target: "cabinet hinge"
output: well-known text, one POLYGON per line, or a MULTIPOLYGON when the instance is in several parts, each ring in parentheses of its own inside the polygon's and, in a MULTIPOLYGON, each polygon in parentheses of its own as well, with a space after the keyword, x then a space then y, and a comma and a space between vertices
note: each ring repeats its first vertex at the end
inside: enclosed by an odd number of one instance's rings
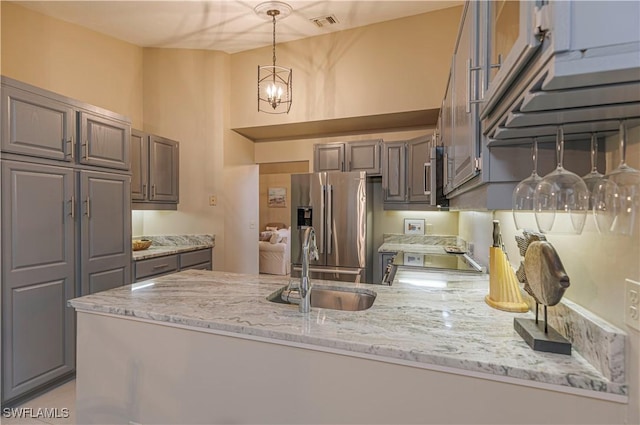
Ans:
POLYGON ((551 20, 550 13, 551 13, 549 4, 547 0, 543 0, 536 3, 534 14, 534 34, 541 43, 546 37, 550 29, 550 24, 551 20))
POLYGON ((474 158, 474 165, 475 171, 481 171, 482 169, 482 164, 481 157, 478 157, 474 158))

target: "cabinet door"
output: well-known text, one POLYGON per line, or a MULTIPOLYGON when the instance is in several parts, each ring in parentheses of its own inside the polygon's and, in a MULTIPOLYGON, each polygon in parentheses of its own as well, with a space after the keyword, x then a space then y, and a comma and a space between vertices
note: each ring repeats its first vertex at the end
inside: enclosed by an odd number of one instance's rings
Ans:
MULTIPOLYGON (((480 31, 478 35, 482 42, 480 47, 486 71, 481 83, 486 90, 483 97, 485 101, 482 107, 484 115, 493 108, 508 88, 512 84, 534 55, 538 52, 541 45, 540 38, 537 34, 537 25, 545 26, 543 22, 534 18, 537 9, 549 6, 542 2, 503 0, 482 2, 478 4, 480 17, 480 31)), ((568 21, 567 26, 571 25, 572 21, 568 21)), ((543 16, 542 11, 538 16, 543 16)))
POLYGON ((130 141, 131 133, 130 126, 123 122, 96 115, 86 112, 79 112, 81 146, 80 163, 110 168, 130 170, 130 141))
POLYGON ((149 151, 148 136, 144 133, 137 130, 132 130, 131 135, 131 190, 132 200, 142 201, 147 199, 148 187, 148 177, 149 151))
POLYGON ((346 144, 346 156, 347 164, 346 171, 365 171, 369 175, 380 175, 381 169, 381 157, 380 153, 382 140, 377 140, 354 142, 346 144))
POLYGON ((475 35, 477 31, 477 2, 467 2, 463 11, 462 23, 458 37, 454 57, 452 73, 453 103, 452 107, 453 115, 451 143, 448 153, 453 163, 453 186, 457 187, 477 174, 476 161, 479 150, 479 126, 477 114, 477 103, 473 103, 477 97, 478 78, 477 63, 477 55, 478 41, 475 35))
POLYGON ((13 399, 50 381, 73 371, 75 366, 74 334, 74 310, 65 303, 75 296, 75 243, 74 176, 71 169, 7 161, 2 161, 2 398, 3 402, 13 399))
POLYGON ((333 171, 344 171, 345 147, 343 143, 334 143, 332 144, 318 144, 314 145, 314 172, 333 171))
POLYGON ((409 202, 430 202, 430 197, 431 193, 430 188, 431 171, 430 152, 432 136, 424 136, 412 140, 407 143, 409 171, 408 172, 408 198, 409 202))
POLYGON ((165 202, 173 202, 177 203, 179 199, 179 155, 178 142, 157 136, 151 135, 149 138, 149 178, 150 190, 149 199, 153 201, 165 202))
POLYGON ((74 142, 73 137, 75 130, 75 113, 71 106, 46 97, 7 86, 2 86, 2 105, 1 109, 2 121, 1 147, 3 152, 9 152, 64 161, 74 161, 74 142))
POLYGON ((399 143, 384 143, 383 174, 384 202, 402 202, 406 201, 406 144, 403 142, 399 143))
POLYGON ((81 294, 85 295, 107 289, 129 284, 131 280, 131 233, 130 176, 105 173, 82 171, 80 176, 81 212, 82 210, 81 243, 82 258, 81 269, 81 294))

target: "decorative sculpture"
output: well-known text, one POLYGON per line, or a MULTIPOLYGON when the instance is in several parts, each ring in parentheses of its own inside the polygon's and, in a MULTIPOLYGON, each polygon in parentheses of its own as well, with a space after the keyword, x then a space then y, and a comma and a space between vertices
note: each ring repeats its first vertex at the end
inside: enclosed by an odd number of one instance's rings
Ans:
POLYGON ((558 304, 570 284, 570 280, 555 249, 549 241, 541 234, 525 230, 522 237, 516 235, 516 242, 524 259, 521 263, 516 275, 524 285, 524 290, 533 297, 536 303, 535 320, 518 318, 514 319, 514 328, 534 350, 567 354, 571 354, 571 344, 556 331, 548 326, 547 307, 558 304), (539 304, 544 305, 544 325, 539 322, 539 304))

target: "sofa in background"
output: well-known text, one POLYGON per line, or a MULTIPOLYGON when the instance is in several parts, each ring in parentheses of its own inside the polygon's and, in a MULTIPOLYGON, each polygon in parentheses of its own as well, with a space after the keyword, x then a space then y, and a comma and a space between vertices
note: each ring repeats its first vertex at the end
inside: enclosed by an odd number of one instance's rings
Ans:
POLYGON ((290 228, 283 223, 268 223, 265 227, 264 231, 260 232, 259 241, 259 273, 278 275, 286 275, 290 274, 290 228))

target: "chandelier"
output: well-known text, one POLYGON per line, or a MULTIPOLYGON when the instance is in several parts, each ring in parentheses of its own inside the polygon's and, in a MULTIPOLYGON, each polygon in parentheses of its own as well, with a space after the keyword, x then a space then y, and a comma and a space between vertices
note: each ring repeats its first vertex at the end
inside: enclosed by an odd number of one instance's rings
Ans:
POLYGON ((258 66, 258 111, 274 114, 288 113, 291 107, 292 99, 292 69, 276 65, 276 20, 285 18, 291 12, 291 8, 288 4, 277 1, 270 1, 257 5, 254 10, 259 16, 265 16, 271 19, 273 26, 272 65, 258 66))

